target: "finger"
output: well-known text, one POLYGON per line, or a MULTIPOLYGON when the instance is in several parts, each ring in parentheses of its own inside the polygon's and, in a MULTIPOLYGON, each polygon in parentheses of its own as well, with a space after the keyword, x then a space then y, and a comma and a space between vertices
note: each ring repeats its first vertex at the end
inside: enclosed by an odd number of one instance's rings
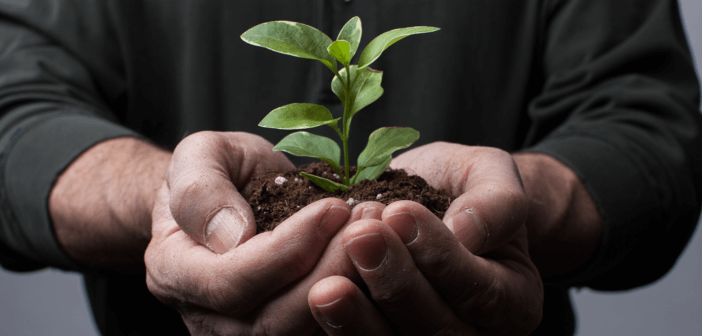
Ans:
MULTIPOLYGON (((514 241, 492 254, 493 260, 476 256, 466 249, 443 223, 427 209, 419 204, 407 200, 390 204, 383 213, 383 222, 399 236, 405 244, 416 266, 432 286, 448 303, 461 321, 469 321, 488 330, 498 330, 506 334, 526 334, 535 328, 541 320, 542 289, 537 269, 529 259, 526 239, 514 241)), ((525 235, 525 229, 523 225, 518 234, 525 235)))
POLYGON ((376 220, 359 220, 349 225, 343 232, 342 240, 348 254, 369 290, 374 300, 386 317, 396 325, 402 334, 421 335, 429 335, 452 332, 464 335, 471 335, 474 331, 468 326, 460 322, 450 307, 415 266, 411 256, 398 235, 384 223, 376 220))
POLYGON ((386 205, 382 203, 374 201, 368 201, 359 204, 353 208, 351 216, 349 221, 352 222, 362 219, 373 219, 380 220, 382 215, 383 210, 386 208, 386 205))
POLYGON ((493 250, 513 238, 518 228, 524 224, 528 211, 528 202, 515 166, 511 166, 508 162, 498 163, 487 161, 473 166, 471 173, 461 195, 452 202, 444 217, 444 222, 462 244, 472 252, 479 255, 493 250))
MULTIPOLYGON (((290 334, 301 335, 309 333, 309 326, 319 326, 312 314, 306 299, 311 289, 315 284, 323 279, 334 276, 343 277, 360 284, 362 281, 349 257, 341 241, 341 235, 337 234, 332 239, 312 271, 282 293, 278 293, 270 300, 264 303, 262 309, 255 314, 268 334, 290 334), (285 321, 281 321, 282 316, 285 316, 285 321)), ((346 225, 360 219, 364 216, 368 216, 380 218, 385 205, 378 202, 364 202, 354 207, 346 225)))
POLYGON ((277 322, 272 324, 260 321, 255 314, 247 314, 247 316, 236 318, 209 310, 197 307, 182 307, 179 312, 191 335, 327 335, 314 320, 305 329, 293 328, 281 326, 283 324, 296 321, 289 319, 290 315, 286 314, 279 315, 277 322))
POLYGON ((184 322, 188 329, 190 335, 210 335, 214 336, 235 335, 251 335, 262 334, 257 332, 255 324, 245 320, 239 319, 233 319, 232 317, 206 309, 198 307, 184 307, 178 310, 184 322))
POLYGON ((331 239, 351 215, 348 205, 340 199, 328 198, 314 203, 304 208, 278 226, 275 230, 259 234, 243 244, 223 255, 216 255, 193 240, 179 229, 169 214, 168 208, 163 206, 154 210, 154 221, 153 237, 145 256, 147 267, 147 283, 152 293, 171 304, 185 302, 230 315, 239 315, 251 310, 283 287, 295 281, 312 270, 331 239))
POLYGON ((331 276, 316 283, 309 292, 308 303, 314 317, 325 332, 330 335, 392 335, 392 329, 382 314, 349 279, 339 276, 331 276))
POLYGON ((410 173, 418 174, 434 187, 446 190, 458 198, 451 203, 443 219, 446 224, 456 236, 460 242, 472 252, 478 254, 490 251, 513 238, 517 230, 525 221, 528 211, 528 203, 516 164, 509 153, 495 148, 483 147, 473 147, 448 143, 438 142, 423 146, 399 156, 391 162, 391 166, 404 168, 410 173))
POLYGON ((270 170, 284 171, 295 168, 282 153, 272 151, 273 145, 260 137, 245 133, 233 133, 199 132, 184 139, 175 149, 167 177, 168 185, 170 189, 170 209, 174 218, 183 231, 196 241, 217 253, 223 253, 254 236, 256 231, 254 215, 248 204, 239 192, 254 175, 270 170))

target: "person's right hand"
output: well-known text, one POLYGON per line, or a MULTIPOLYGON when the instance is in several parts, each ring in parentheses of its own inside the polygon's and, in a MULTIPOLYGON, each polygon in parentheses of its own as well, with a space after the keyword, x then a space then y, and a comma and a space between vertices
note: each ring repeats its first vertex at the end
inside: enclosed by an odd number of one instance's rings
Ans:
MULTIPOLYGON (((161 301, 177 309, 192 335, 226 335, 235 334, 258 335, 299 335, 316 333, 319 328, 310 311, 307 301, 308 291, 318 281, 333 274, 354 278, 357 273, 348 259, 340 241, 328 247, 330 241, 351 216, 348 205, 338 198, 320 200, 302 209, 272 231, 255 235, 255 223, 252 211, 238 190, 245 190, 252 177, 269 170, 283 171, 295 168, 282 153, 272 151, 272 144, 258 136, 245 133, 227 133, 201 132, 184 139, 174 151, 166 180, 159 192, 153 212, 152 239, 145 254, 148 289, 161 301)), ((354 217, 361 218, 357 206, 354 217)))

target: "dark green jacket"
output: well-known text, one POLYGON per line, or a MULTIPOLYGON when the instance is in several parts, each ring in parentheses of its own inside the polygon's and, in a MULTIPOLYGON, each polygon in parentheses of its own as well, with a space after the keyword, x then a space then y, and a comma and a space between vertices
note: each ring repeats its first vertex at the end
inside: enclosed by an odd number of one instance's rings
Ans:
POLYGON ((363 24, 362 47, 379 34, 394 28, 422 25, 442 27, 439 32, 411 37, 394 45, 372 66, 383 71, 384 96, 355 116, 351 157, 358 155, 371 131, 382 126, 410 126, 422 132, 417 145, 438 141, 498 147, 508 151, 536 151, 549 154, 571 167, 580 177, 596 202, 604 223, 602 242, 591 262, 565 276, 545 280, 548 285, 543 328, 551 328, 549 335, 570 334, 574 324, 566 289, 575 285, 607 290, 626 289, 650 283, 667 273, 688 241, 699 215, 702 163, 700 152, 699 89, 675 0, 376 0, 205 1, 201 0, 0 0, 0 263, 8 270, 25 271, 48 267, 84 272, 97 323, 105 335, 163 334, 163 326, 183 327, 176 313, 157 302, 147 291, 143 277, 86 271, 69 259, 56 241, 47 212, 47 198, 57 176, 76 156, 99 141, 120 136, 139 136, 171 149, 187 134, 203 130, 255 132, 275 143, 290 132, 257 128, 258 121, 272 109, 295 101, 326 104, 337 117, 343 109, 330 89, 331 73, 318 62, 282 55, 244 43, 239 36, 251 26, 270 20, 291 20, 315 26, 334 38, 347 19, 359 15, 363 24), (167 320, 142 325, 154 317, 167 320))

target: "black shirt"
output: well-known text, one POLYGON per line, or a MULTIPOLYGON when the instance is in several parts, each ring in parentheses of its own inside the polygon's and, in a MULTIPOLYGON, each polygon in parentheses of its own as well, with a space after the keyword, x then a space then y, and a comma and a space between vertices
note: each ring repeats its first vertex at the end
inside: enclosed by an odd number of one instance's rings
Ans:
MULTIPOLYGON (((295 102, 323 103, 338 117, 344 109, 330 88, 332 74, 319 62, 282 55, 244 43, 238 36, 254 25, 271 20, 289 20, 313 25, 335 39, 341 26, 353 16, 360 16, 363 26, 361 49, 374 37, 390 29, 421 25, 441 27, 440 32, 409 37, 391 46, 371 67, 383 70, 384 96, 354 117, 350 154, 356 158, 372 130, 385 126, 411 126, 422 133, 417 145, 438 141, 497 147, 509 151, 537 151, 553 156, 575 171, 590 192, 602 217, 604 228, 601 244, 590 262, 569 274, 545 280, 547 287, 543 328, 553 328, 549 334, 572 334, 573 321, 566 289, 577 285, 607 290, 627 289, 655 281, 670 269, 689 239, 699 215, 702 165, 700 146, 699 88, 675 0, 500 0, 426 1, 414 0, 352 1, 328 0, 244 1, 152 0, 148 1, 0 0, 0 263, 9 270, 26 271, 49 266, 83 272, 98 325, 104 334, 125 335, 138 330, 144 333, 163 322, 140 325, 159 315, 177 325, 178 314, 157 302, 146 289, 143 277, 85 270, 70 259, 57 242, 48 216, 47 198, 59 173, 83 151, 102 140, 122 136, 140 137, 171 149, 187 134, 203 130, 242 131, 260 134, 274 144, 290 132, 258 128, 256 123, 275 107, 295 102)), ((331 129, 314 132, 333 137, 331 129)))

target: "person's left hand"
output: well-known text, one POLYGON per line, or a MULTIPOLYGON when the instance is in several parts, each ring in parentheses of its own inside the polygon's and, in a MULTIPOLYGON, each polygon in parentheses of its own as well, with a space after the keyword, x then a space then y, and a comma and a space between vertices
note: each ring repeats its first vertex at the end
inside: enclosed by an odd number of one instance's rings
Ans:
POLYGON ((444 143, 433 143, 407 152, 392 161, 393 168, 402 168, 427 180, 431 186, 451 191, 457 198, 451 205, 442 221, 420 204, 407 201, 393 203, 384 209, 380 218, 359 220, 349 225, 341 235, 346 250, 371 293, 373 303, 347 278, 334 276, 318 281, 309 293, 308 302, 313 314, 326 333, 332 335, 389 334, 395 331, 409 335, 526 335, 535 329, 541 321, 543 302, 543 287, 538 271, 529 257, 525 221, 528 210, 527 200, 515 163, 508 153, 493 148, 473 147, 444 143))

